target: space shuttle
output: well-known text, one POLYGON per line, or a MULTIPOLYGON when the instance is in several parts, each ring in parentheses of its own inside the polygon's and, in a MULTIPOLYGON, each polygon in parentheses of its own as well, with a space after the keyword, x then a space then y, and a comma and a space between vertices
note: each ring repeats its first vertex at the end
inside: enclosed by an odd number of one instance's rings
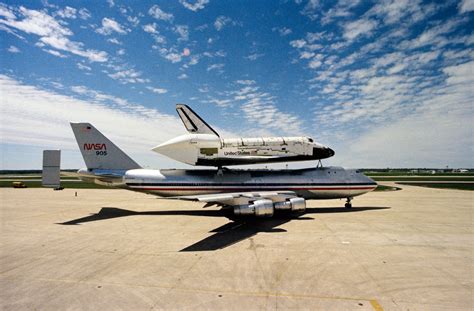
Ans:
POLYGON ((303 136, 299 137, 285 137, 223 138, 197 114, 188 105, 178 104, 176 110, 189 134, 187 134, 173 138, 153 148, 153 151, 178 161, 195 166, 212 166, 217 167, 237 165, 317 160, 328 158, 334 156, 334 151, 330 148, 316 142, 310 137, 303 136))

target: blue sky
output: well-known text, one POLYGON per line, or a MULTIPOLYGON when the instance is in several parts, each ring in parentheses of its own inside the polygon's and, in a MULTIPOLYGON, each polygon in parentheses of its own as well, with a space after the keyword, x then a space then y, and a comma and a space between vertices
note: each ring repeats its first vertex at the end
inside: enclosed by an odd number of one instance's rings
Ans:
POLYGON ((243 1, 189 0, 147 2, 146 1, 7 1, 0 4, 1 169, 36 168, 41 167, 41 149, 58 148, 63 150, 63 167, 81 168, 83 164, 67 121, 90 121, 146 167, 185 166, 148 151, 154 146, 185 131, 174 110, 176 103, 187 103, 225 136, 284 136, 307 135, 335 149, 337 155, 324 163, 353 167, 474 167, 473 135, 474 0, 432 2, 409 0, 359 1, 243 1))

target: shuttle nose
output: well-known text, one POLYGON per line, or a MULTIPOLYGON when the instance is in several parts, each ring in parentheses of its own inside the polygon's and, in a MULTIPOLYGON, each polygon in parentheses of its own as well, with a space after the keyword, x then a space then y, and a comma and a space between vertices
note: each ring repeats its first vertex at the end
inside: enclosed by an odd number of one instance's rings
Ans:
POLYGON ((322 147, 318 148, 313 148, 313 156, 318 159, 323 159, 331 157, 335 155, 335 151, 330 148, 326 147, 322 147))

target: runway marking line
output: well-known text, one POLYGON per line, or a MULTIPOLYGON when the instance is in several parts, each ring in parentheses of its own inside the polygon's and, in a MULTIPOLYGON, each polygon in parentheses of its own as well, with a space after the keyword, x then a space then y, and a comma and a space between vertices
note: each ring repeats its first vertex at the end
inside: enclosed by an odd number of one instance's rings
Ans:
POLYGON ((171 285, 150 285, 132 284, 124 283, 120 284, 111 282, 96 282, 89 281, 60 279, 40 278, 36 278, 36 280, 51 281, 70 283, 100 284, 104 285, 121 286, 125 286, 146 287, 151 288, 172 289, 182 291, 210 293, 225 293, 229 294, 253 296, 266 297, 270 296, 294 298, 308 298, 330 300, 364 301, 369 302, 372 307, 375 311, 383 311, 383 309, 376 299, 350 297, 332 296, 334 297, 312 295, 308 294, 281 293, 275 292, 257 292, 233 290, 217 289, 189 288, 181 287, 177 288, 171 285))

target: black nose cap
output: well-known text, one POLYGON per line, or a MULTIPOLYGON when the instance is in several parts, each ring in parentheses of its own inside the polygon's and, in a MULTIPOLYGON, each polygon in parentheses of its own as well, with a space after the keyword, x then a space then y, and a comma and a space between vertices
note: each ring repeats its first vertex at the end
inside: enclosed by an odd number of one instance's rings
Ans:
POLYGON ((315 159, 323 159, 331 157, 335 155, 335 153, 333 149, 326 147, 322 147, 324 148, 313 148, 313 155, 315 159))

